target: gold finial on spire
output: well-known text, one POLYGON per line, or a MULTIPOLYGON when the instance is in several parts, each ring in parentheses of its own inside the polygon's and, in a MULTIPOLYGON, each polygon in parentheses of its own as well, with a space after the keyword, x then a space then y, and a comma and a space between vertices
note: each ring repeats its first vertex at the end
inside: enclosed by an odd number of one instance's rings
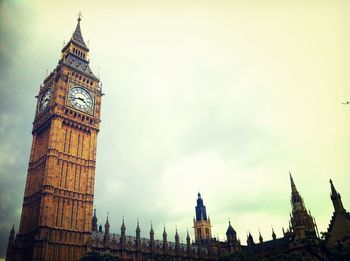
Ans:
POLYGON ((81 11, 79 11, 78 15, 78 19, 77 19, 79 23, 81 21, 82 15, 81 11))

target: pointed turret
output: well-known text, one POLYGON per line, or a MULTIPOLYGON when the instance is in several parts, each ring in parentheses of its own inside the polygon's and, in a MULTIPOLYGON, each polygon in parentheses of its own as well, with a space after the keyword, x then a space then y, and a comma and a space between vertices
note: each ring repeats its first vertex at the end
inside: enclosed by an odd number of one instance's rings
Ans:
POLYGON ((167 235, 166 230, 164 225, 163 236, 163 245, 162 245, 164 253, 167 253, 168 249, 167 235))
POLYGON ((84 41, 82 36, 80 24, 81 19, 79 16, 77 25, 75 30, 71 38, 66 45, 62 48, 62 56, 60 60, 60 63, 68 68, 86 76, 92 80, 99 81, 98 77, 94 75, 89 66, 89 50, 84 41))
POLYGON ((336 190, 331 179, 330 180, 331 192, 330 196, 333 204, 334 210, 334 212, 345 212, 345 210, 342 203, 341 196, 336 190))
POLYGON ((101 223, 99 226, 99 232, 103 232, 102 225, 101 223))
POLYGON ((346 211, 342 203, 340 193, 338 193, 331 179, 328 181, 330 182, 331 190, 330 196, 333 204, 334 210, 330 223, 327 230, 327 235, 326 242, 328 247, 335 247, 346 246, 349 241, 350 229, 350 213, 346 211))
POLYGON ((141 232, 139 224, 139 221, 137 221, 136 235, 136 238, 140 238, 140 234, 141 232))
POLYGON ((226 233, 227 241, 231 243, 235 242, 237 240, 237 236, 236 232, 231 225, 230 220, 229 223, 226 233))
POLYGON ((124 221, 124 217, 123 216, 121 228, 121 233, 120 242, 122 250, 124 250, 126 246, 126 229, 124 221))
POLYGON ((191 240, 189 235, 189 231, 187 229, 186 244, 186 249, 189 254, 191 251, 191 240))
POLYGON ((291 172, 289 172, 291 187, 292 193, 295 192, 293 193, 297 193, 297 191, 293 178, 291 174, 291 172))
POLYGON ((292 176, 290 172, 289 173, 290 177, 291 189, 291 204, 293 209, 302 209, 304 207, 304 203, 303 200, 300 195, 297 189, 292 176))
POLYGON ((247 245, 250 246, 254 245, 255 244, 252 236, 250 232, 249 233, 247 237, 247 245))
POLYGON ((139 220, 137 220, 137 225, 135 233, 136 231, 136 239, 135 241, 137 250, 140 250, 141 244, 141 239, 140 234, 141 232, 139 224, 139 220))
POLYGON ((263 238, 261 234, 261 232, 259 229, 259 242, 262 243, 263 243, 263 238))
POLYGON ((272 229, 272 236, 273 240, 276 240, 276 235, 273 228, 272 229))
POLYGON ((123 237, 124 236, 125 237, 126 236, 125 231, 126 231, 126 227, 124 222, 124 218, 122 219, 121 232, 121 236, 123 237))
POLYGON ((209 218, 207 217, 206 208, 203 203, 203 200, 200 193, 198 193, 197 204, 195 208, 195 214, 194 225, 194 229, 195 239, 197 243, 200 240, 207 240, 211 239, 211 223, 209 218))
POLYGON ((292 208, 291 219, 291 227, 296 240, 304 238, 307 234, 316 236, 316 225, 314 219, 305 207, 304 202, 297 189, 293 179, 291 173, 289 173, 290 177, 291 187, 291 204, 292 208))
POLYGON ((175 249, 178 254, 180 250, 180 244, 179 237, 177 229, 176 228, 175 239, 175 249))
POLYGON ((197 205, 195 208, 196 212, 196 221, 204 220, 208 221, 207 220, 206 208, 203 203, 203 199, 201 198, 201 194, 199 193, 198 192, 197 205))
POLYGON ((108 217, 107 215, 106 221, 104 226, 105 228, 105 234, 109 234, 110 225, 109 222, 108 217))
POLYGON ((149 234, 150 234, 150 247, 152 252, 154 252, 155 241, 154 238, 154 232, 152 223, 151 221, 151 226, 149 234))
POLYGON ((92 220, 92 231, 97 231, 98 223, 96 222, 98 222, 96 214, 96 209, 94 209, 94 214, 92 220))
POLYGON ((150 233, 149 231, 150 235, 150 240, 153 241, 154 241, 154 232, 152 222, 151 224, 150 233))
POLYGON ((77 44, 81 47, 87 49, 88 51, 88 48, 85 43, 83 39, 83 37, 81 31, 80 24, 81 18, 81 14, 79 14, 79 16, 77 20, 78 22, 75 30, 71 38, 71 42, 72 41, 77 44))
POLYGON ((109 231, 110 227, 109 221, 108 218, 108 214, 106 220, 105 225, 104 240, 104 244, 105 248, 108 248, 109 247, 110 235, 109 231))

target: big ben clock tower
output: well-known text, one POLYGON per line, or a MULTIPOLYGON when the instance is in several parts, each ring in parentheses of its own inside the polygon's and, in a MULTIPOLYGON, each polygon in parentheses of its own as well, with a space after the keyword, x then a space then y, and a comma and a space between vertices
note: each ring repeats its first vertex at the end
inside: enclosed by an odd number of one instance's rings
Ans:
POLYGON ((91 221, 93 206, 96 154, 96 143, 99 130, 101 98, 102 94, 98 78, 94 75, 89 66, 89 50, 84 41, 81 33, 79 16, 77 26, 70 40, 62 50, 62 55, 57 66, 53 71, 44 81, 40 88, 32 133, 33 137, 19 230, 16 237, 10 237, 7 255, 7 260, 77 260, 85 253, 92 226, 91 221))

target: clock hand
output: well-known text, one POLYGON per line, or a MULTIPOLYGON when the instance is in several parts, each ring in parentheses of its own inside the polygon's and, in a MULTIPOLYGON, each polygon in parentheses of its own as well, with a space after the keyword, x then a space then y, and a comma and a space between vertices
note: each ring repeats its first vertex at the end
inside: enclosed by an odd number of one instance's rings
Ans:
POLYGON ((85 99, 81 98, 82 97, 78 97, 76 98, 82 101, 86 104, 86 103, 85 99))

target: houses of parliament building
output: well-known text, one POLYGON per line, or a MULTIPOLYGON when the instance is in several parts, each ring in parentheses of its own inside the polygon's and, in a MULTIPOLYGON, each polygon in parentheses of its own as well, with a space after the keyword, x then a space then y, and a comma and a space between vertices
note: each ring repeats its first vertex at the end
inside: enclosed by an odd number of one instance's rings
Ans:
POLYGON ((211 235, 212 225, 204 204, 202 196, 198 193, 193 223, 195 239, 191 239, 187 232, 186 243, 180 243, 177 230, 173 239, 169 238, 164 227, 162 240, 155 240, 152 224, 149 230, 149 238, 140 238, 141 229, 138 223, 135 235, 126 235, 126 225, 123 221, 119 233, 111 233, 108 217, 103 227, 99 225, 96 212, 93 208, 97 136, 99 131, 102 90, 99 79, 89 67, 89 49, 83 39, 80 26, 81 19, 79 16, 76 28, 71 38, 61 51, 61 57, 56 67, 44 80, 40 87, 32 132, 33 137, 19 229, 12 227, 9 237, 6 256, 6 260, 37 260, 64 261, 79 260, 90 253, 107 254, 117 260, 186 260, 190 261, 209 260, 254 260, 288 260, 335 260, 332 249, 347 249, 350 241, 350 214, 343 208, 341 197, 330 179, 331 197, 334 209, 327 232, 319 235, 315 220, 307 209, 291 175, 291 204, 292 208, 289 226, 278 239, 272 230, 272 240, 264 241, 261 235, 256 240, 249 232, 246 242, 240 242, 233 225, 229 221, 225 240, 221 241, 211 235))

